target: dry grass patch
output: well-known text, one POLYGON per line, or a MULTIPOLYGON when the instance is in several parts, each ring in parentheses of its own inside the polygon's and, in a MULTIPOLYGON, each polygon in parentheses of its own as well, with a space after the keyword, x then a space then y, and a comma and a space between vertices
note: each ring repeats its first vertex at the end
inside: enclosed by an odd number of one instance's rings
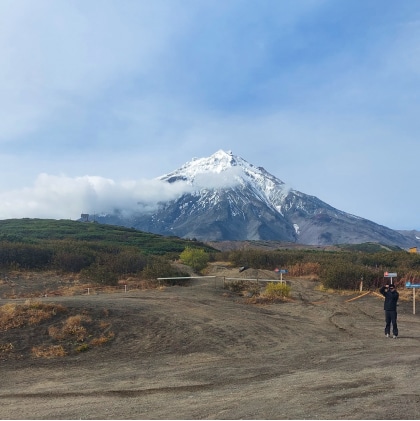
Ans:
POLYGON ((225 283, 225 288, 234 293, 240 294, 246 298, 246 303, 251 304, 269 304, 279 302, 288 301, 290 296, 291 288, 290 286, 284 283, 274 282, 269 282, 264 286, 259 282, 241 280, 239 279, 225 283))
POLYGON ((14 347, 12 343, 10 342, 11 343, 0 344, 0 353, 7 353, 13 351, 14 347))
POLYGON ((85 328, 84 323, 88 323, 91 322, 91 318, 84 315, 76 315, 68 318, 65 322, 62 329, 65 335, 69 335, 75 337, 77 341, 84 341, 88 334, 86 327, 85 328))
POLYGON ((57 340, 62 340, 68 338, 73 338, 79 342, 83 342, 87 338, 88 334, 88 330, 84 324, 91 322, 91 318, 85 315, 77 315, 69 317, 63 322, 61 326, 50 326, 48 330, 49 335, 53 338, 57 340))
MULTIPOLYGON (((406 288, 398 288, 397 286, 397 290, 399 293, 399 299, 403 301, 412 301, 413 297, 413 291, 410 287, 410 289, 406 288)), ((420 296, 416 288, 415 290, 416 300, 419 299, 420 296)))
POLYGON ((106 335, 102 335, 99 337, 98 338, 94 338, 90 341, 90 345, 93 346, 100 346, 108 342, 113 339, 115 335, 114 334, 113 332, 110 332, 106 335))
POLYGON ((0 331, 5 331, 10 329, 19 328, 28 325, 35 325, 40 323, 43 321, 50 319, 59 313, 65 312, 67 310, 62 305, 52 304, 46 304, 36 301, 27 300, 24 304, 9 303, 0 307, 0 331))
MULTIPOLYGON (((104 330, 110 327, 111 325, 111 323, 107 321, 101 320, 99 322, 99 327, 104 330)), ((106 314, 106 317, 108 317, 108 314, 106 314)))
MULTIPOLYGON (((77 314, 69 317, 59 325, 50 326, 48 329, 48 333, 50 337, 57 341, 67 341, 67 344, 73 344, 75 352, 83 352, 87 351, 92 347, 100 346, 112 340, 115 336, 113 332, 105 332, 110 329, 111 325, 108 321, 100 320, 93 321, 91 317, 85 314, 77 314), (93 336, 95 335, 100 335, 97 337, 93 336)), ((108 310, 104 310, 104 314, 108 314, 108 310)))
POLYGON ((47 358, 62 357, 66 355, 67 354, 65 350, 62 345, 54 345, 46 346, 40 345, 42 346, 37 346, 32 348, 32 355, 38 358, 47 358))
POLYGON ((66 314, 72 311, 59 304, 45 303, 37 301, 28 300, 23 303, 9 303, 0 307, 0 332, 4 332, 0 348, 0 359, 19 358, 26 356, 32 356, 38 358, 48 358, 61 357, 78 352, 82 352, 105 344, 112 340, 115 336, 111 330, 111 323, 107 319, 109 315, 109 310, 105 309, 97 313, 90 311, 83 311, 79 314, 66 314), (13 329, 21 329, 21 335, 10 332, 10 340, 8 331, 13 329))

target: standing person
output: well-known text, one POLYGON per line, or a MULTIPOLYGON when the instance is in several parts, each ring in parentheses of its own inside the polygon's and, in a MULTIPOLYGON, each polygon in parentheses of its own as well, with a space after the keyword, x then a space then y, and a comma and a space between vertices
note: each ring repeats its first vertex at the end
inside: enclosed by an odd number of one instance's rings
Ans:
POLYGON ((381 287, 379 291, 385 298, 384 304, 385 316, 385 323, 386 321, 385 330, 385 336, 390 338, 390 328, 391 322, 393 329, 393 337, 395 340, 398 336, 397 317, 397 302, 399 297, 399 293, 397 292, 394 284, 386 285, 381 287))

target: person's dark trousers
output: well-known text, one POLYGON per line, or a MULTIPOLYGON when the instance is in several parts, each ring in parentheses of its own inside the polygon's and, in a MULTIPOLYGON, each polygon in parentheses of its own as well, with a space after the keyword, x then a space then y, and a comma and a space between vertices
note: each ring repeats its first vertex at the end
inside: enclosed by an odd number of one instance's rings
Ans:
POLYGON ((398 312, 394 311, 385 310, 385 319, 386 323, 385 330, 385 334, 390 334, 390 326, 392 322, 393 331, 393 335, 398 336, 397 317, 397 313, 398 312))

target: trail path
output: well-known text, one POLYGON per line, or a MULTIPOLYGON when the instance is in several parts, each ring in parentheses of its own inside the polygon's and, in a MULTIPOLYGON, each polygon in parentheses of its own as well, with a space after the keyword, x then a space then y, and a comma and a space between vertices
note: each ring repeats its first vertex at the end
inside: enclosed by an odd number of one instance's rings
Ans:
POLYGON ((354 301, 347 301, 357 295, 341 295, 318 291, 314 282, 301 279, 291 280, 292 301, 273 305, 251 305, 222 289, 210 280, 196 282, 190 287, 171 287, 164 290, 142 291, 108 295, 44 298, 70 306, 107 309, 117 337, 111 346, 64 359, 2 362, 2 380, 0 388, 0 418, 20 419, 304 419, 420 419, 420 413, 420 317, 412 314, 411 302, 401 302, 399 309, 400 339, 385 339, 383 332, 383 310, 381 299, 371 293, 354 301))

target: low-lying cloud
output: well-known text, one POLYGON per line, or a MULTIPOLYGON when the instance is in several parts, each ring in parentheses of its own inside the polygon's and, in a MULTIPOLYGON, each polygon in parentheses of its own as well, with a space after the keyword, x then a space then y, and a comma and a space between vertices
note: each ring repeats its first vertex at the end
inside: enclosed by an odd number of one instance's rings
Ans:
POLYGON ((73 178, 62 175, 57 176, 43 173, 39 175, 32 187, 0 193, 0 219, 32 217, 33 218, 78 219, 81 213, 106 213, 118 209, 128 211, 150 211, 156 208, 159 202, 175 199, 193 188, 185 182, 178 182, 172 184, 155 179, 149 180, 145 179, 133 181, 133 180, 117 182, 111 179, 97 176, 84 176, 73 178))
POLYGON ((32 186, 0 193, 0 219, 19 218, 27 218, 78 219, 82 213, 95 214, 110 213, 116 210, 128 213, 153 211, 158 207, 160 202, 174 200, 186 193, 191 193, 202 189, 230 187, 238 183, 237 170, 233 169, 219 173, 196 174, 193 184, 182 180, 172 183, 157 178, 153 179, 127 180, 118 182, 112 179, 98 176, 90 176, 70 177, 63 175, 52 175, 43 173, 39 175, 32 186))

